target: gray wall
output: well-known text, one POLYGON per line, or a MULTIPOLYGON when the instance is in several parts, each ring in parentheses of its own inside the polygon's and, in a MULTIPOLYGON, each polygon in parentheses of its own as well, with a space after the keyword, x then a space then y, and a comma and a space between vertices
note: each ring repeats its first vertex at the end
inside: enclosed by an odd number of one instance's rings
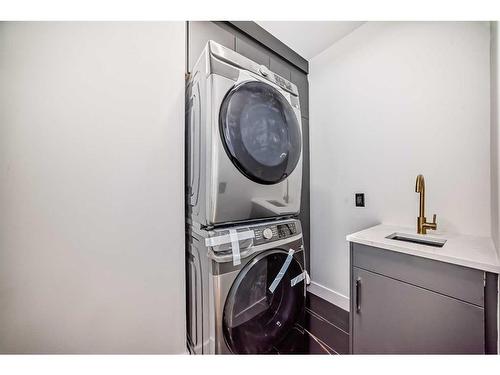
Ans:
MULTIPOLYGON (((224 22, 190 21, 188 25, 188 72, 193 67, 207 41, 213 40, 267 67, 271 70, 294 83, 298 86, 301 105, 303 136, 303 175, 300 219, 303 227, 305 244, 307 268, 309 269, 310 230, 309 207, 309 94, 307 74, 302 70, 282 57, 272 50, 252 38, 230 24, 224 22)), ((271 36, 256 24, 247 22, 244 28, 256 30, 258 35, 266 39, 266 43, 281 44, 278 40, 271 36)), ((287 53, 286 48, 279 48, 283 55, 287 53)), ((289 51, 290 59, 298 57, 289 51)))
POLYGON ((0 353, 185 353, 184 205, 184 152, 183 147, 184 109, 185 24, 181 22, 144 23, 3 22, 0 28, 0 353))

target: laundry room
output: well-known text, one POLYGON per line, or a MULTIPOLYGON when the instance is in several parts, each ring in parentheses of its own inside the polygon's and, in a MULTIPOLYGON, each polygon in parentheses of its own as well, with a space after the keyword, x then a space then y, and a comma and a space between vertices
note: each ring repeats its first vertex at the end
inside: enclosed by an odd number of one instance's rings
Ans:
POLYGON ((498 353, 498 256, 492 236, 490 200, 496 199, 490 180, 490 75, 491 40, 496 41, 496 23, 486 22, 295 22, 225 22, 189 21, 187 25, 187 187, 187 328, 188 347, 191 354, 244 353, 371 354, 445 354, 498 353), (302 310, 297 308, 297 288, 305 287, 302 310), (425 204, 440 215, 425 216, 425 204), (307 33, 315 42, 298 38, 307 33), (398 330, 381 328, 398 323, 398 330), (414 317, 415 311, 421 311, 422 321, 414 317), (426 203, 425 177, 429 183, 426 203), (457 303, 446 307, 449 297, 457 303), (439 301, 435 293, 447 300, 439 301))
MULTIPOLYGON (((332 361, 390 361, 395 371, 402 370, 401 357, 427 366, 442 355, 444 367, 455 354, 472 366, 483 365, 490 357, 492 366, 500 369, 500 197, 500 141, 498 101, 498 14, 458 16, 448 19, 367 16, 271 17, 205 12, 203 18, 189 9, 177 16, 109 18, 41 17, 22 21, 18 14, 0 21, 0 372, 4 361, 69 360, 76 354, 83 361, 97 355, 133 370, 126 362, 135 357, 141 370, 158 360, 158 369, 202 363, 232 367, 233 355, 250 354, 281 368, 284 358, 300 358, 296 371, 332 361)), ((342 362, 340 369, 348 371, 355 362, 342 362)), ((242 366, 254 356, 239 356, 242 366)))

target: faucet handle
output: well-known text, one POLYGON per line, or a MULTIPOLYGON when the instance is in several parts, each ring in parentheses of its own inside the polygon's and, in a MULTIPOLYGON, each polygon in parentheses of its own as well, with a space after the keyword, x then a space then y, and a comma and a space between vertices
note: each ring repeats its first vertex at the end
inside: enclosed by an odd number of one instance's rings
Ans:
POLYGON ((433 214, 433 220, 432 224, 434 228, 432 229, 436 230, 437 229, 436 214, 433 214))

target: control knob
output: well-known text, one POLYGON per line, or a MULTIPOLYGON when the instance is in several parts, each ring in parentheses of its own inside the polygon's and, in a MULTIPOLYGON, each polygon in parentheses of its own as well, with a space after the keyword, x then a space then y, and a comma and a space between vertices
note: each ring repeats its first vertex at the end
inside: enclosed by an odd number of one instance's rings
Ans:
POLYGON ((269 228, 265 228, 267 229, 264 229, 262 233, 264 238, 268 240, 272 238, 273 237, 273 233, 271 229, 269 228))
POLYGON ((268 76, 269 72, 269 71, 266 66, 262 65, 259 68, 259 73, 263 76, 268 76))

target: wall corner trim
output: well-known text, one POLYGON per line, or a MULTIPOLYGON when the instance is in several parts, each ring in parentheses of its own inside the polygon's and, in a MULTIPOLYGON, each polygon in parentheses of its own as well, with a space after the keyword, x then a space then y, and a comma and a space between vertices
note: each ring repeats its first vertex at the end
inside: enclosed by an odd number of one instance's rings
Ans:
POLYGON ((312 281, 308 287, 308 291, 313 294, 341 308, 344 310, 349 311, 349 297, 337 292, 322 285, 316 282, 312 281))

